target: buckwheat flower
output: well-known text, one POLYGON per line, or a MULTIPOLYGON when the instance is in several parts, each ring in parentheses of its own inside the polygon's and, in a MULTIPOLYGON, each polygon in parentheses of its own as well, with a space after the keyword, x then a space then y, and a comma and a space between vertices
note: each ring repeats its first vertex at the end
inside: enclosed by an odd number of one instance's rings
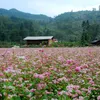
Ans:
POLYGON ((66 95, 72 97, 74 95, 72 93, 68 92, 66 92, 66 95))
POLYGON ((51 92, 48 92, 46 89, 45 93, 47 94, 51 94, 51 92))
POLYGON ((84 100, 84 97, 81 96, 80 95, 78 100, 84 100))
POLYGON ((2 97, 2 94, 0 92, 0 97, 2 97))
POLYGON ((47 72, 43 73, 44 76, 49 77, 50 76, 50 72, 47 72))
POLYGON ((55 84, 58 84, 60 82, 57 80, 53 80, 51 81, 55 84))
POLYGON ((98 95, 97 100, 100 100, 100 96, 99 97, 98 95))
POLYGON ((82 88, 81 90, 85 92, 89 91, 87 90, 89 89, 82 88))
POLYGON ((74 63, 72 62, 74 61, 70 59, 70 60, 65 61, 68 63, 66 64, 69 64, 74 63))
POLYGON ((7 73, 11 72, 15 72, 16 71, 12 68, 14 67, 7 67, 5 71, 3 71, 7 73))
POLYGON ((31 89, 30 92, 35 92, 37 90, 35 89, 31 89))
POLYGON ((81 86, 75 85, 74 84, 73 89, 78 90, 80 87, 81 86))
POLYGON ((45 50, 41 49, 38 51, 43 53, 44 51, 45 50))
POLYGON ((88 82, 92 85, 95 83, 93 82, 95 81, 91 80, 88 82))
POLYGON ((38 78, 39 76, 36 72, 34 75, 35 78, 38 78))
POLYGON ((96 71, 96 75, 100 74, 100 71, 98 71, 97 73, 96 71))
POLYGON ((90 94, 91 93, 91 89, 88 89, 88 93, 90 94))
POLYGON ((63 81, 68 82, 68 79, 65 77, 60 78, 58 80, 59 82, 63 81))
POLYGON ((23 78, 18 78, 19 81, 22 82, 23 78))
POLYGON ((66 94, 66 91, 58 91, 58 95, 61 95, 66 94))
POLYGON ((15 87, 13 86, 8 86, 8 90, 9 89, 15 90, 15 87))
POLYGON ((74 100, 78 100, 80 99, 74 98, 72 99, 74 100))
POLYGON ((73 71, 70 69, 66 71, 69 73, 71 73, 73 71))
POLYGON ((13 96, 13 95, 8 94, 8 100, 10 99, 11 100, 13 96))
POLYGON ((88 68, 88 66, 89 65, 85 64, 84 63, 83 68, 88 68))
POLYGON ((80 95, 83 93, 79 90, 76 90, 77 94, 81 94, 80 95))
POLYGON ((80 67, 76 67, 75 70, 76 72, 80 72, 81 70, 81 68, 80 67))
POLYGON ((78 96, 77 92, 76 94, 73 94, 72 97, 74 98, 78 96))
POLYGON ((68 66, 70 65, 66 63, 62 65, 64 66, 62 67, 68 66))
POLYGON ((72 92, 74 86, 71 84, 72 85, 69 85, 65 88, 69 91, 67 92, 72 92))
POLYGON ((62 91, 58 91, 58 95, 62 95, 62 91))
POLYGON ((84 80, 81 80, 82 83, 84 83, 84 80))
POLYGON ((25 59, 25 56, 16 56, 20 59, 25 59))
POLYGON ((59 73, 59 76, 63 76, 65 74, 63 73, 59 73))
POLYGON ((40 83, 38 84, 37 85, 37 89, 40 90, 45 88, 46 86, 46 84, 40 83))
POLYGON ((13 53, 9 50, 5 53, 9 54, 13 53))
POLYGON ((45 76, 41 74, 41 75, 38 76, 38 78, 43 79, 45 78, 45 76))
POLYGON ((0 73, 0 77, 4 76, 3 73, 0 73))

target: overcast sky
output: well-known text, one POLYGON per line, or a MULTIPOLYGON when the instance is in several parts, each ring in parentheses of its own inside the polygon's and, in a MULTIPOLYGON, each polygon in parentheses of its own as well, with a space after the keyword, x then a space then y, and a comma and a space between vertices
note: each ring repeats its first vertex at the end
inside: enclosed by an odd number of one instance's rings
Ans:
POLYGON ((45 15, 53 17, 58 15, 59 14, 66 12, 72 11, 73 9, 73 11, 86 10, 92 10, 92 8, 96 8, 98 10, 99 7, 98 7, 100 4, 100 0, 0 0, 0 8, 11 9, 11 8, 15 8, 21 11, 28 12, 34 14, 45 14, 45 15))

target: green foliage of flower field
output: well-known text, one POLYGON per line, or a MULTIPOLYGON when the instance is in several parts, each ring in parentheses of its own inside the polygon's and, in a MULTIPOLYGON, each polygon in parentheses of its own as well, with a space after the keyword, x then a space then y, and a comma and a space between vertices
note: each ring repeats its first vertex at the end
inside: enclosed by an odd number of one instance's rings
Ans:
POLYGON ((43 48, 33 49, 25 48, 27 49, 22 48, 2 49, 0 49, 0 100, 100 100, 100 47, 84 47, 86 48, 80 47, 82 48, 43 48))

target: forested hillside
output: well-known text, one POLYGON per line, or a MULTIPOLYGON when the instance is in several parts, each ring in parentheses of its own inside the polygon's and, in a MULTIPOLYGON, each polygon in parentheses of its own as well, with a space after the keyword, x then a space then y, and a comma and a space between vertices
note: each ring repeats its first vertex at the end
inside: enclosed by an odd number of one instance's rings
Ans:
POLYGON ((51 19, 52 18, 45 15, 41 15, 43 14, 38 15, 34 14, 26 13, 19 11, 18 10, 13 8, 13 9, 8 10, 4 9, 1 8, 0 11, 0 15, 11 17, 11 16, 15 16, 15 17, 27 19, 39 21, 49 22, 51 19))
POLYGON ((81 41, 82 37, 89 38, 88 40, 90 40, 87 42, 93 41, 91 40, 99 39, 100 35, 100 11, 87 11, 71 12, 67 12, 57 16, 55 18, 51 18, 44 15, 34 15, 22 12, 15 9, 8 10, 2 9, 0 9, 0 41, 20 42, 22 42, 24 37, 31 35, 30 36, 48 35, 52 35, 60 41, 71 41, 69 42, 77 41, 81 41))
POLYGON ((98 33, 100 32, 100 11, 80 11, 78 12, 68 12, 60 15, 55 18, 55 23, 57 27, 57 29, 59 29, 64 34, 63 36, 64 40, 70 40, 74 41, 80 39, 81 39, 82 32, 83 30, 82 25, 83 21, 87 21, 88 19, 89 23, 89 27, 91 27, 90 31, 91 29, 92 31, 88 33, 94 34, 93 33, 95 34, 96 29, 96 27, 99 32, 98 33))

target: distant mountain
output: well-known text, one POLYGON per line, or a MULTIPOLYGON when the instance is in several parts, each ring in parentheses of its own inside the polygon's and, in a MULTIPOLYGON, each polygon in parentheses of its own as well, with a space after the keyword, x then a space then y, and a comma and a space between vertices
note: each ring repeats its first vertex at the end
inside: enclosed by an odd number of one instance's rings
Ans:
POLYGON ((41 15, 36 14, 38 15, 34 14, 33 14, 22 12, 18 10, 13 8, 13 9, 8 10, 0 8, 0 15, 11 17, 14 16, 15 17, 27 19, 39 21, 49 22, 52 18, 45 15, 39 14, 41 15))
MULTIPOLYGON (((86 22, 88 20, 90 26, 89 31, 90 34, 93 35, 94 38, 92 39, 99 38, 100 40, 100 11, 85 11, 71 12, 67 12, 59 15, 54 18, 49 17, 45 15, 39 14, 41 15, 38 15, 27 13, 22 12, 16 9, 12 9, 8 10, 4 9, 0 9, 0 16, 1 14, 0 23, 1 31, 7 31, 9 30, 9 34, 14 32, 12 31, 16 31, 12 29, 20 30, 19 31, 21 35, 20 28, 25 31, 21 32, 26 35, 25 36, 28 34, 30 35, 30 34, 34 36, 34 35, 38 36, 37 35, 49 36, 53 35, 55 37, 59 40, 64 41, 80 41, 83 31, 82 23, 85 21, 86 22), (7 18, 5 17, 6 15, 7 17, 7 18), (4 26, 4 30, 3 28, 4 26)), ((4 32, 2 32, 3 35, 4 32)), ((5 33, 6 35, 6 32, 5 33)), ((16 33, 17 35, 17 32, 16 33)))
POLYGON ((68 21, 66 22, 73 21, 79 21, 88 20, 93 22, 94 21, 99 21, 100 23, 100 11, 89 11, 87 10, 85 11, 71 12, 66 12, 57 16, 55 19, 57 21, 68 21))
MULTIPOLYGON (((56 28, 58 33, 62 33, 61 34, 56 36, 62 40, 70 40, 68 39, 73 40, 79 40, 81 38, 82 32, 83 31, 82 28, 82 23, 83 21, 87 21, 88 20, 90 25, 96 25, 92 27, 96 27, 97 24, 98 26, 98 30, 97 30, 99 34, 100 34, 100 11, 87 11, 86 9, 86 11, 70 12, 66 12, 55 17, 53 23, 50 25, 54 28, 56 28)), ((96 29, 91 28, 94 30, 96 30, 96 29)), ((95 32, 94 33, 95 35, 95 32)))

